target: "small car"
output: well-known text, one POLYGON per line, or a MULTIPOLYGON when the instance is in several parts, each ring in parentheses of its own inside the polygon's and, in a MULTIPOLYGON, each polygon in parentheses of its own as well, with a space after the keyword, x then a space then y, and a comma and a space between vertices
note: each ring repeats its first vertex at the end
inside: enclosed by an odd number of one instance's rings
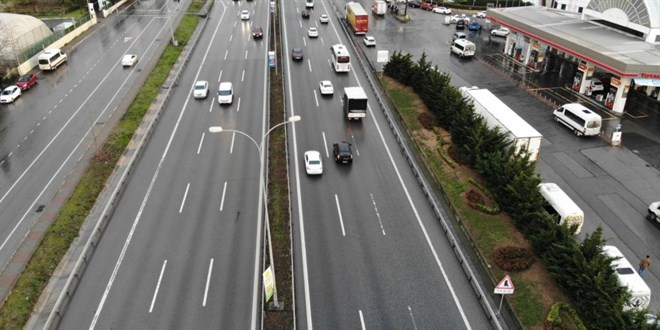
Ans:
POLYGON ((481 25, 477 22, 475 22, 477 21, 473 22, 468 25, 468 29, 471 31, 477 31, 481 29, 481 25))
POLYGON ((308 37, 313 38, 317 38, 319 34, 317 28, 315 27, 309 27, 308 32, 308 37))
POLYGON ((497 36, 504 37, 508 36, 509 32, 510 32, 508 28, 504 27, 500 27, 491 31, 491 36, 497 36))
POLYGON ((261 38, 263 37, 263 30, 261 26, 254 26, 252 30, 252 35, 254 39, 261 38))
POLYGON ((601 91, 605 90, 604 89, 604 85, 602 81, 601 80, 597 78, 592 78, 589 87, 590 88, 592 92, 601 91))
POLYGON ((329 23, 329 16, 327 14, 324 14, 320 15, 319 19, 320 23, 325 24, 329 23))
POLYGON ((311 150, 304 153, 304 158, 306 174, 309 175, 320 175, 323 173, 323 169, 321 157, 318 151, 311 150))
POLYGON ((336 163, 340 163, 352 164, 353 158, 351 144, 345 141, 340 142, 333 143, 333 155, 336 163))
POLYGON ((457 39, 467 39, 467 35, 463 32, 455 32, 452 36, 452 41, 453 41, 457 39))
POLYGON ((292 59, 298 61, 302 61, 303 59, 303 49, 301 48, 293 48, 292 51, 292 59))
POLYGON ((420 5, 419 8, 423 10, 427 10, 430 11, 434 9, 434 5, 431 3, 424 3, 420 5))
POLYGON ((240 19, 243 20, 249 20, 250 18, 250 14, 248 10, 242 10, 240 14, 240 19))
POLYGON ((323 95, 333 95, 334 91, 331 81, 327 80, 321 80, 319 84, 320 93, 323 95))
POLYGON ((208 81, 197 81, 194 86, 193 95, 195 99, 201 98, 205 98, 208 96, 209 86, 208 81))
POLYGON ((419 1, 415 0, 409 0, 407 5, 410 7, 415 8, 421 8, 419 7, 423 4, 419 1))
POLYGON ((464 14, 456 14, 450 17, 450 23, 453 24, 457 23, 457 21, 462 20, 466 23, 469 23, 469 18, 464 14))
POLYGON ((16 99, 22 95, 21 89, 17 86, 15 85, 11 85, 4 89, 2 93, 0 95, 0 103, 1 103, 5 104, 14 102, 16 99))
POLYGON ((442 7, 436 7, 432 9, 432 12, 440 14, 443 14, 447 15, 452 13, 450 12, 452 12, 450 8, 442 7))
POLYGON ((17 86, 22 90, 26 90, 31 88, 31 87, 37 83, 38 79, 36 74, 27 74, 22 76, 21 76, 15 84, 17 86))
POLYGON ((481 11, 477 13, 476 16, 478 18, 486 18, 487 14, 486 16, 486 11, 481 11))
POLYGON ((365 36, 364 40, 363 38, 364 45, 368 47, 372 46, 376 46, 376 39, 372 36, 365 36))
POLYGON ((138 59, 137 55, 133 54, 126 54, 122 59, 121 63, 123 67, 131 67, 135 65, 138 61, 138 59))
POLYGON ((456 30, 464 30, 467 22, 465 20, 461 19, 456 21, 456 30))
POLYGON ((310 14, 309 10, 305 10, 307 9, 303 10, 302 10, 301 14, 303 19, 308 19, 310 18, 310 14))

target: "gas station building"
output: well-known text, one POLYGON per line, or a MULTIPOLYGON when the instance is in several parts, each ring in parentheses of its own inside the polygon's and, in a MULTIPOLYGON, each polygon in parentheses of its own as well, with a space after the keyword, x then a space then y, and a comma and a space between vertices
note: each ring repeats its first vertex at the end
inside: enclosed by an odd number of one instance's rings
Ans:
POLYGON ((632 89, 650 96, 660 103, 660 0, 586 0, 553 0, 547 8, 539 6, 489 9, 487 15, 492 22, 508 28, 510 32, 505 42, 504 53, 537 72, 551 71, 558 61, 567 60, 577 64, 577 69, 572 84, 572 90, 591 97, 616 114, 623 114, 628 93, 632 89))

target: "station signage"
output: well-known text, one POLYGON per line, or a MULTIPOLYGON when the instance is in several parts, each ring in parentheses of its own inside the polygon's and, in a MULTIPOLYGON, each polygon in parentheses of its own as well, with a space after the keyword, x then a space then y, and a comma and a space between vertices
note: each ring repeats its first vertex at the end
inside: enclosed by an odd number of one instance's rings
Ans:
POLYGON ((641 73, 641 77, 643 78, 652 79, 660 79, 660 74, 654 73, 641 73))

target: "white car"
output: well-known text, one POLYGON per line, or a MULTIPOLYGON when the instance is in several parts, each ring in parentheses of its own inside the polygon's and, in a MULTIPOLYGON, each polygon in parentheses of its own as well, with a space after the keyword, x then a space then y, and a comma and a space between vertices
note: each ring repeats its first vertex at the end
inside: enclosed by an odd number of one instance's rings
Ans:
POLYGON ((469 24, 469 19, 466 15, 462 14, 456 14, 452 16, 451 15, 450 22, 451 24, 455 24, 458 20, 464 20, 467 26, 468 22, 469 24))
POLYGON ((450 12, 452 12, 450 8, 442 7, 436 7, 432 9, 432 12, 440 14, 443 14, 447 15, 452 13, 450 12))
POLYGON ((3 90, 2 94, 0 96, 0 103, 11 103, 15 101, 15 99, 22 95, 21 89, 19 87, 15 85, 11 85, 3 90))
POLYGON ((319 19, 320 21, 320 23, 325 23, 323 24, 329 23, 329 16, 326 14, 322 14, 319 19))
POLYGON ((197 81, 194 86, 193 95, 194 99, 202 98, 206 98, 208 95, 209 86, 208 81, 197 81))
POLYGON ((363 38, 364 43, 367 47, 372 46, 376 46, 376 39, 372 36, 365 36, 364 40, 363 38))
POLYGON ((500 27, 491 31, 491 36, 497 36, 504 37, 508 36, 509 32, 510 32, 508 28, 504 27, 500 27))
POLYGON ((241 21, 242 20, 249 20, 250 18, 250 14, 248 10, 242 10, 240 14, 241 21))
POLYGON ((318 151, 312 151, 306 151, 304 154, 305 167, 307 175, 321 175, 323 172, 322 160, 318 151))
POLYGON ((319 34, 317 28, 315 27, 309 27, 308 31, 308 35, 310 38, 314 38, 318 37, 319 34))
POLYGON ((131 67, 137 63, 138 59, 137 55, 133 54, 126 54, 122 59, 121 64, 122 62, 122 66, 127 67, 131 67))
POLYGON ((487 14, 486 16, 486 11, 481 11, 477 13, 476 16, 478 18, 486 18, 487 14))
POLYGON ((322 80, 324 81, 320 81, 319 87, 320 89, 320 93, 323 95, 332 95, 334 92, 333 86, 331 82, 332 81, 326 80, 322 80))

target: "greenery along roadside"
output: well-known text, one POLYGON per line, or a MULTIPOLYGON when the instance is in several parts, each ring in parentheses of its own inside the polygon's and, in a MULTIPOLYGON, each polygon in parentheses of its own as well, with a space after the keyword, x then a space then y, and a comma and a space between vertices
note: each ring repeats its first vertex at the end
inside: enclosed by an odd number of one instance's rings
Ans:
MULTIPOLYGON (((78 235, 81 226, 103 188, 105 183, 152 102, 160 90, 169 73, 196 27, 200 18, 186 14, 175 31, 175 39, 179 41, 179 47, 168 45, 153 71, 120 121, 93 159, 70 198, 63 207, 18 279, 10 295, 0 309, 0 329, 16 329, 24 327, 39 297, 57 266, 73 241, 78 235)), ((199 10, 204 1, 194 0, 189 10, 199 10)))

